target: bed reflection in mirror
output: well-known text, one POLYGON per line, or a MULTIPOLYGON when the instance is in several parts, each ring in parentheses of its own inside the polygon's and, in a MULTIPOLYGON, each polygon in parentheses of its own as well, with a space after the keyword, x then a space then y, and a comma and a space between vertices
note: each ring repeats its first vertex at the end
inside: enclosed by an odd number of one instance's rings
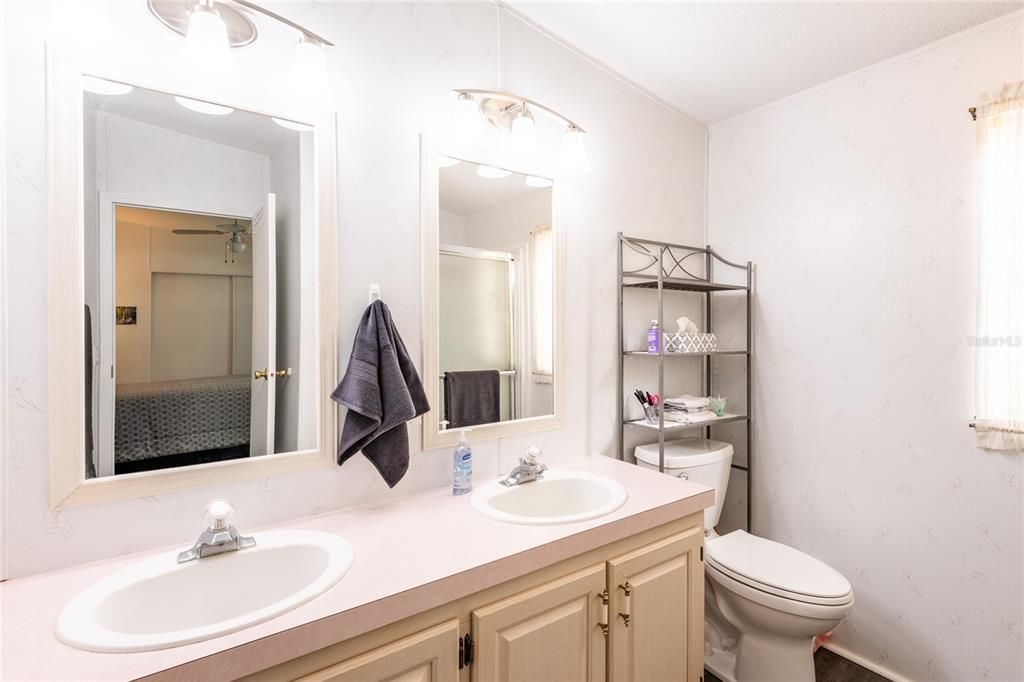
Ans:
POLYGON ((553 414, 553 240, 550 181, 444 157, 439 172, 439 376, 430 378, 439 382, 442 403, 440 431, 553 414))
POLYGON ((283 127, 269 117, 244 111, 184 106, 178 97, 149 90, 108 87, 105 94, 83 91, 84 163, 86 428, 85 465, 87 478, 126 474, 313 449, 317 442, 317 331, 312 199, 312 132, 283 127))

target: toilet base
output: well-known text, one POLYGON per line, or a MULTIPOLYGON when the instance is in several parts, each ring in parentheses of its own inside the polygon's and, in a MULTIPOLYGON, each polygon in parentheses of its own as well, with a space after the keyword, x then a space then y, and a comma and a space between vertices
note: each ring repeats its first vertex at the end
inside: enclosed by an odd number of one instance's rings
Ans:
POLYGON ((737 682, 735 675, 735 665, 736 661, 734 652, 727 650, 713 650, 712 655, 706 655, 704 661, 704 668, 724 682, 737 682))
POLYGON ((723 682, 746 682, 750 680, 761 682, 814 682, 815 676, 812 649, 813 641, 791 640, 784 642, 772 637, 769 641, 762 641, 757 637, 741 636, 736 650, 711 648, 711 653, 704 658, 704 667, 723 682))
POLYGON ((735 670, 736 679, 740 681, 755 680, 762 682, 814 682, 815 676, 813 653, 813 639, 781 637, 749 632, 741 633, 737 647, 735 670))

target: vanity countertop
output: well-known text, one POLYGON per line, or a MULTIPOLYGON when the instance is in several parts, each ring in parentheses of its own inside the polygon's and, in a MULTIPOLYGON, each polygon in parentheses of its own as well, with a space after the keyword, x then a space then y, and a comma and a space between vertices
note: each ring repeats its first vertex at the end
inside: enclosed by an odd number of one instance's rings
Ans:
POLYGON ((572 524, 545 526, 511 525, 485 518, 471 507, 469 495, 454 497, 448 489, 433 490, 280 524, 274 528, 312 529, 338 534, 354 547, 355 561, 347 576, 323 595, 274 619, 207 641, 151 652, 120 654, 89 653, 63 644, 55 636, 55 624, 62 607, 77 593, 108 574, 156 552, 123 557, 0 583, 0 607, 3 619, 0 676, 3 680, 103 680, 116 679, 191 680, 228 679, 255 672, 447 603, 706 508, 713 502, 713 491, 707 487, 664 476, 607 457, 595 456, 553 463, 553 468, 582 470, 615 478, 630 494, 625 506, 604 517, 572 524))

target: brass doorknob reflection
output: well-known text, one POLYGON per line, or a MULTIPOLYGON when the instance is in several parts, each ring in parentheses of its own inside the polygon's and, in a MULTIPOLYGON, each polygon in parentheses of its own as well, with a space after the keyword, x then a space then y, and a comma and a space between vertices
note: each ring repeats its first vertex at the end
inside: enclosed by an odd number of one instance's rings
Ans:
POLYGON ((281 378, 289 376, 292 374, 291 368, 270 371, 269 369, 258 370, 254 371, 254 378, 257 380, 262 379, 266 380, 271 376, 281 378))

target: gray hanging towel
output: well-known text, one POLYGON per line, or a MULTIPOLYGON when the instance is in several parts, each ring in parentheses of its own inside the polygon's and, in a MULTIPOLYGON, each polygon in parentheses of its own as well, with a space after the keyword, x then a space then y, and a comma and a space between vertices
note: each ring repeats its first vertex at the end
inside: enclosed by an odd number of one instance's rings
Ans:
POLYGON ((409 446, 406 422, 427 412, 430 408, 420 379, 406 348, 395 327, 388 309, 380 300, 375 300, 365 311, 357 330, 349 363, 344 377, 330 397, 348 410, 338 449, 338 465, 342 464, 361 449, 390 487, 394 487, 407 472, 409 463, 409 446))
POLYGON ((448 422, 447 428, 452 429, 500 422, 500 373, 496 370, 477 370, 475 371, 449 371, 444 373, 444 392, 445 418, 448 422))

